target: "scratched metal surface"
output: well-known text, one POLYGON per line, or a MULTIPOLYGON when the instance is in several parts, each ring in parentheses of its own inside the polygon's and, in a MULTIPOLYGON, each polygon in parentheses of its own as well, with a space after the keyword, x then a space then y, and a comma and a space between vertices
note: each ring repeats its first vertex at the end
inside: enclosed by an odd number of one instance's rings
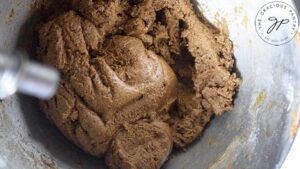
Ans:
MULTIPOLYGON (((216 117, 207 128, 203 136, 184 152, 176 152, 164 167, 166 169, 260 169, 269 169, 280 168, 287 154, 292 143, 299 124, 300 84, 300 34, 297 34, 294 40, 285 45, 277 47, 269 45, 262 41, 255 32, 254 19, 257 11, 270 0, 233 0, 229 2, 221 0, 198 0, 198 5, 211 22, 218 24, 225 19, 230 31, 230 36, 235 45, 235 54, 238 68, 243 79, 243 83, 236 99, 234 110, 220 117, 216 117)), ((63 137, 55 128, 50 125, 39 110, 36 100, 23 96, 14 96, 0 104, 0 169, 30 169, 34 168, 41 169, 47 168, 74 169, 100 169, 106 169, 102 161, 85 154, 67 141, 63 137)), ((33 38, 31 33, 34 28, 34 24, 38 15, 29 9, 30 0, 0 0, 0 48, 7 50, 24 50, 24 52, 31 53, 33 49, 28 49, 28 44, 33 38)), ((289 0, 283 1, 291 4, 289 0)))

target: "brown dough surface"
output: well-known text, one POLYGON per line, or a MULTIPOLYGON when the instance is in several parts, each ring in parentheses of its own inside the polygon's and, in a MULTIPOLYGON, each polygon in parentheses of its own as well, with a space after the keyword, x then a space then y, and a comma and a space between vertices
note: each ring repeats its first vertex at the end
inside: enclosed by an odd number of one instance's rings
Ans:
POLYGON ((233 108, 233 98, 240 83, 233 70, 234 61, 232 44, 227 33, 214 28, 193 12, 191 3, 187 0, 65 0, 70 9, 57 16, 53 17, 39 28, 39 40, 38 55, 42 61, 58 68, 62 73, 62 79, 59 90, 54 98, 49 101, 42 103, 42 108, 46 115, 61 131, 68 138, 88 153, 98 157, 105 156, 107 164, 113 169, 136 169, 140 168, 159 169, 168 156, 173 144, 177 147, 184 148, 200 136, 213 115, 220 115, 233 108))
POLYGON ((159 168, 167 159, 168 156, 172 150, 172 138, 170 134, 170 130, 168 125, 164 123, 158 122, 149 123, 145 122, 138 122, 137 124, 129 125, 125 125, 124 129, 119 132, 116 136, 112 143, 111 147, 106 156, 106 161, 108 165, 111 169, 120 169, 118 168, 127 169, 141 169, 139 168, 148 169, 159 168))

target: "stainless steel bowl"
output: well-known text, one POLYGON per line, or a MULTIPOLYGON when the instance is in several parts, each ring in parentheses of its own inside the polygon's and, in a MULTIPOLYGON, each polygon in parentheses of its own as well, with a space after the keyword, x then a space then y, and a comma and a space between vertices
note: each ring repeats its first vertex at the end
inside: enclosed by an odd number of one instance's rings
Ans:
MULTIPOLYGON (((260 39, 255 30, 254 20, 259 9, 270 0, 255 1, 251 0, 233 0, 229 2, 221 0, 200 0, 196 2, 211 22, 217 23, 225 18, 229 28, 231 38, 235 45, 236 64, 242 78, 243 82, 235 102, 235 107, 233 111, 214 119, 207 128, 203 136, 185 151, 176 151, 164 167, 166 169, 221 169, 225 168, 248 169, 269 169, 280 168, 286 156, 293 141, 299 125, 300 83, 300 33, 290 42, 281 46, 271 46, 260 39)), ((102 160, 90 156, 84 153, 64 138, 45 118, 39 110, 37 100, 23 96, 15 96, 0 103, 0 169, 20 169, 45 168, 76 169, 84 168, 88 169, 101 168, 106 168, 102 160)), ((31 47, 35 25, 39 14, 30 10, 31 0, 2 0, 0 4, 0 48, 10 51, 15 50, 22 51, 34 55, 34 51, 31 47)), ((290 0, 281 0, 287 3, 291 4, 290 0)))

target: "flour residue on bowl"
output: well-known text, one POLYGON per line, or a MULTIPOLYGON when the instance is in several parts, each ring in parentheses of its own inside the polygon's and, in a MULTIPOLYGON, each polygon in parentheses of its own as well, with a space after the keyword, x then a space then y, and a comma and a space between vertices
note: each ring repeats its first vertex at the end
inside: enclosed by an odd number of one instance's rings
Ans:
POLYGON ((234 9, 235 13, 237 14, 241 14, 242 13, 244 9, 243 6, 236 6, 234 9))
POLYGON ((49 3, 49 0, 33 0, 29 5, 29 9, 32 10, 40 9, 41 7, 49 3))
POLYGON ((262 106, 262 104, 264 101, 266 97, 266 93, 264 90, 260 92, 256 98, 254 105, 253 103, 252 109, 256 110, 254 109, 257 109, 261 104, 262 106))
POLYGON ((15 10, 14 8, 11 8, 7 15, 5 19, 5 23, 9 25, 12 21, 13 17, 16 15, 15 10))
POLYGON ((249 25, 249 19, 247 15, 246 15, 243 17, 242 24, 245 28, 246 29, 248 29, 249 25))
POLYGON ((290 130, 290 136, 291 138, 295 138, 296 137, 299 125, 299 120, 300 120, 299 116, 297 112, 296 112, 292 114, 292 124, 290 130))
POLYGON ((299 32, 295 35, 295 39, 298 45, 300 45, 300 32, 299 32))

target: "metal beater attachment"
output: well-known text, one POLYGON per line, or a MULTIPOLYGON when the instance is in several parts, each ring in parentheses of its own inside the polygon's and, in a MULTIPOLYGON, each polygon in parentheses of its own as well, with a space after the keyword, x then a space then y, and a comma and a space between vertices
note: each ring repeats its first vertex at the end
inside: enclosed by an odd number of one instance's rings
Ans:
POLYGON ((13 94, 17 91, 25 94, 37 97, 43 99, 48 99, 52 97, 56 92, 59 81, 59 75, 58 71, 50 67, 24 59, 24 57, 17 56, 11 55, 13 54, 0 53, 0 99, 3 99, 13 94))

